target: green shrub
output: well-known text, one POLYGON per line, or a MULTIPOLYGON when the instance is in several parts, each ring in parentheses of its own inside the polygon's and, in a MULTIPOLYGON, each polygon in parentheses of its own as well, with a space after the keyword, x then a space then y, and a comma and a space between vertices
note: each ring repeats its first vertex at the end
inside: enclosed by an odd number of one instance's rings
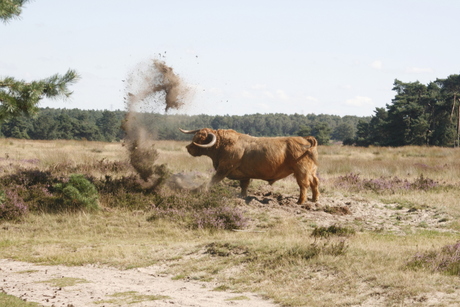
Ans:
POLYGON ((99 209, 99 196, 96 187, 88 180, 84 176, 80 174, 72 174, 67 182, 59 183, 53 186, 55 190, 59 195, 62 209, 78 210, 82 210, 93 211, 99 209))

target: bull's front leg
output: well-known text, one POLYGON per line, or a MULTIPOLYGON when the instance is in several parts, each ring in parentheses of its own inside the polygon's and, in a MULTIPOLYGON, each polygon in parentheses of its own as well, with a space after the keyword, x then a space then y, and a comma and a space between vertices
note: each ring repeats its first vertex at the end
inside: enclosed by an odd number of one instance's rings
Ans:
POLYGON ((217 167, 216 172, 213 176, 210 183, 210 186, 212 186, 219 183, 220 182, 230 173, 233 168, 233 167, 227 165, 221 164, 217 167))
POLYGON ((247 197, 247 190, 250 183, 250 179, 243 179, 245 180, 240 180, 241 194, 242 197, 247 197))
POLYGON ((228 173, 229 172, 221 171, 217 171, 213 176, 210 183, 210 186, 212 186, 219 183, 220 182, 225 178, 228 173))
MULTIPOLYGON (((209 182, 208 188, 213 186, 217 184, 230 175, 233 171, 239 167, 240 163, 233 161, 227 161, 224 163, 213 163, 214 166, 216 170, 216 172, 211 179, 210 184, 209 182)), ((242 195, 247 192, 247 187, 249 184, 249 179, 247 183, 243 183, 243 181, 241 181, 242 195)))
MULTIPOLYGON (((216 172, 211 179, 209 186, 212 186, 219 183, 220 182, 230 174, 237 166, 236 166, 232 164, 230 165, 221 164, 217 167, 216 172)), ((247 190, 247 185, 246 188, 247 190)))

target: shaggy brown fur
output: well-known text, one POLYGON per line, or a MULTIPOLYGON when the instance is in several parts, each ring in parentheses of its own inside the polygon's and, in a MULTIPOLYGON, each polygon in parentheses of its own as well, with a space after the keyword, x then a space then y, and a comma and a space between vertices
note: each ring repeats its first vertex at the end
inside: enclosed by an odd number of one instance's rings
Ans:
POLYGON ((306 195, 308 186, 312 189, 312 201, 317 201, 320 194, 318 189, 319 181, 316 175, 317 167, 317 141, 313 136, 303 137, 254 137, 231 130, 215 130, 204 128, 195 133, 192 143, 186 146, 189 153, 193 156, 205 155, 211 158, 216 172, 212 178, 210 185, 216 184, 226 177, 232 179, 240 181, 241 191, 242 196, 247 196, 247 189, 251 179, 259 179, 267 181, 271 184, 293 173, 300 188, 299 205, 306 201, 306 195), (211 132, 217 139, 215 145, 209 148, 201 148, 195 144, 208 144, 212 138, 211 132))

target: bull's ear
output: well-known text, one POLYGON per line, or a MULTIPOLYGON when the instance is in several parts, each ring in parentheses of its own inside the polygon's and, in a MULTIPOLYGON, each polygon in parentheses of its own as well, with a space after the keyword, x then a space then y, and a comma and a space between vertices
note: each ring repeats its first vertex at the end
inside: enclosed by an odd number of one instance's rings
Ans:
POLYGON ((194 134, 202 129, 192 130, 186 130, 179 128, 180 131, 185 134, 194 134))

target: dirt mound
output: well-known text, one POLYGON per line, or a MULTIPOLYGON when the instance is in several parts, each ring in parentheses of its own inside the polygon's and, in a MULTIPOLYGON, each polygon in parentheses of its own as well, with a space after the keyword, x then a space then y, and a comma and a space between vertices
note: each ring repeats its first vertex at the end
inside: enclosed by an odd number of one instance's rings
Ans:
MULTIPOLYGON (((309 202, 302 206, 296 204, 297 198, 293 196, 287 196, 266 191, 261 191, 255 192, 254 196, 250 196, 240 202, 249 205, 250 210, 263 210, 273 216, 281 216, 292 215, 301 217, 318 226, 323 226, 327 227, 333 225, 351 226, 358 230, 385 231, 403 235, 418 228, 429 229, 434 229, 438 231, 449 231, 447 226, 454 219, 446 213, 433 208, 411 208, 403 207, 398 204, 384 204, 380 202, 366 199, 359 197, 345 197, 340 195, 332 197, 321 197, 317 203, 309 202)), ((254 228, 259 225, 253 225, 254 228)))
MULTIPOLYGON (((323 195, 318 202, 308 201, 300 207, 297 203, 298 196, 293 194, 276 193, 271 185, 262 185, 249 191, 249 196, 243 199, 238 196, 240 190, 233 180, 222 183, 231 186, 235 194, 235 201, 242 207, 253 213, 260 211, 265 212, 274 218, 281 216, 298 216, 314 225, 327 227, 334 225, 350 226, 358 230, 367 230, 380 232, 385 231, 403 235, 420 228, 441 231, 449 231, 448 226, 454 218, 441 210, 429 207, 405 207, 395 203, 386 204, 361 197, 346 197, 339 194, 327 197, 323 195)), ((192 191, 209 181, 207 174, 196 172, 185 172, 172 175, 167 183, 173 188, 192 191)), ((261 225, 251 225, 252 231, 261 225)))

